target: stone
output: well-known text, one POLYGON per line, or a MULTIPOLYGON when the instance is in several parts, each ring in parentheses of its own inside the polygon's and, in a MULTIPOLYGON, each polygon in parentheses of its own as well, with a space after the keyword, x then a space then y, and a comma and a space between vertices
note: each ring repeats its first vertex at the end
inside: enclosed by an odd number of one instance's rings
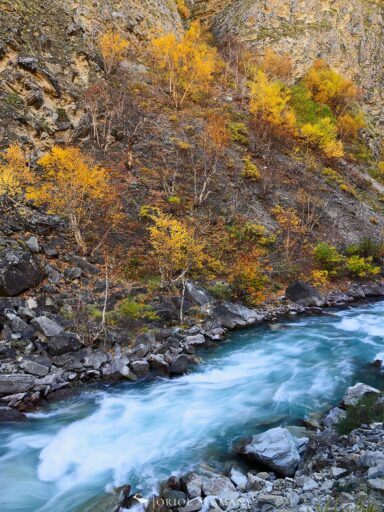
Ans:
POLYGON ((306 492, 315 490, 319 488, 319 486, 317 482, 312 478, 307 478, 304 483, 303 487, 303 491, 306 492))
POLYGON ((26 421, 27 421, 27 417, 24 414, 17 410, 10 407, 5 407, 1 406, 0 409, 0 423, 5 422, 26 421))
POLYGON ((355 405, 361 398, 367 394, 380 394, 379 390, 363 383, 358 383, 353 386, 348 387, 347 391, 342 400, 342 404, 345 406, 355 405))
POLYGON ((181 480, 182 485, 185 489, 189 498, 192 499, 196 497, 200 497, 202 493, 202 485, 203 481, 202 476, 194 472, 190 472, 182 477, 181 480))
POLYGON ((42 377, 46 376, 49 372, 49 368, 46 366, 40 364, 33 361, 26 360, 25 359, 20 366, 26 373, 34 375, 38 377, 42 377))
POLYGON ((25 303, 26 308, 33 310, 37 308, 38 306, 38 304, 35 298, 28 298, 25 303))
POLYGON ((47 349, 48 353, 52 356, 57 356, 62 355, 68 353, 77 351, 81 349, 82 345, 78 338, 76 334, 68 332, 60 334, 58 334, 50 337, 47 343, 47 349))
POLYGON ((199 306, 203 306, 213 301, 214 297, 204 288, 190 281, 186 282, 186 299, 197 304, 199 306))
POLYGON ((322 307, 325 303, 324 299, 320 293, 313 287, 306 283, 302 281, 296 281, 288 286, 286 290, 285 297, 295 303, 305 307, 322 307))
POLYGON ((341 477, 345 476, 348 472, 346 469, 337 467, 332 467, 330 471, 331 477, 335 479, 339 479, 341 477))
POLYGON ((38 264, 33 258, 30 252, 19 250, 13 250, 5 249, 0 254, 0 296, 5 297, 13 297, 24 291, 36 286, 43 280, 43 273, 38 264))
POLYGON ((179 512, 198 512, 202 507, 203 502, 201 498, 202 497, 197 497, 190 500, 189 500, 185 506, 178 509, 179 512))
POLYGON ((180 375, 185 373, 187 370, 189 366, 190 362, 190 360, 187 355, 183 354, 176 356, 171 365, 170 370, 171 374, 176 374, 180 375))
POLYGON ((37 238, 35 236, 31 236, 26 242, 26 244, 29 249, 32 253, 36 253, 39 252, 40 249, 37 238))
POLYGON ((51 337, 56 336, 60 334, 64 331, 63 327, 53 320, 45 316, 40 316, 35 318, 31 321, 31 325, 39 332, 43 333, 47 337, 51 337))
POLYGON ((204 345, 206 342, 206 340, 203 334, 196 334, 194 335, 188 336, 185 338, 185 342, 184 342, 187 347, 196 347, 204 345))
POLYGON ((328 414, 324 417, 322 421, 323 425, 329 428, 331 428, 338 423, 341 419, 345 417, 346 413, 345 410, 342 409, 338 407, 334 407, 336 408, 331 409, 328 414))
POLYGON ((33 90, 29 91, 25 98, 28 106, 32 106, 38 109, 42 107, 44 103, 44 96, 42 91, 38 89, 31 89, 33 90))
POLYGON ((245 443, 238 449, 238 453, 245 456, 252 461, 260 463, 285 476, 292 476, 295 472, 300 461, 300 455, 297 444, 297 440, 293 437, 287 429, 280 427, 275 427, 261 434, 253 436, 250 441, 245 443))
POLYGON ((136 377, 128 365, 130 361, 125 357, 120 357, 122 358, 115 357, 110 363, 103 367, 102 372, 102 376, 114 379, 119 379, 124 378, 130 380, 136 380, 136 377))
POLYGON ((148 357, 148 361, 149 363, 151 368, 152 368, 158 372, 163 375, 168 375, 169 373, 169 366, 167 362, 164 359, 162 355, 152 354, 148 357))
POLYGON ((91 350, 89 354, 85 357, 84 362, 84 366, 88 367, 92 367, 95 370, 99 370, 102 365, 108 361, 108 355, 104 352, 101 350, 91 350))
POLYGON ((76 267, 72 268, 67 268, 64 272, 64 276, 67 280, 71 281, 80 278, 82 274, 82 271, 80 267, 76 267))
POLYGON ((246 307, 241 304, 229 302, 230 301, 217 301, 208 306, 207 312, 218 325, 225 328, 232 329, 239 327, 244 327, 258 324, 263 320, 263 316, 255 310, 246 307))
POLYGON ((97 274, 99 273, 99 269, 97 267, 80 256, 74 255, 73 257, 72 255, 72 260, 76 265, 78 267, 85 273, 92 274, 97 274))
POLYGON ((374 479, 368 479, 368 483, 369 487, 375 490, 382 491, 384 491, 384 478, 378 478, 374 479))
POLYGON ((378 466, 370 467, 368 470, 368 479, 375 479, 384 477, 384 464, 382 464, 378 466))
POLYGON ((69 370, 81 370, 85 367, 83 365, 84 355, 80 351, 78 352, 68 353, 61 355, 53 357, 53 361, 55 365, 60 367, 64 367, 69 370))
POLYGON ((202 489, 203 493, 207 496, 211 495, 216 496, 222 499, 230 500, 238 498, 238 493, 234 485, 229 478, 222 475, 213 473, 209 474, 203 476, 202 485, 202 489))
POLYGON ((247 476, 245 475, 239 470, 233 467, 232 467, 229 474, 229 478, 239 491, 244 492, 247 484, 247 476))
POLYGON ((17 57, 17 64, 23 68, 29 71, 35 72, 37 70, 38 66, 38 59, 32 56, 22 56, 22 55, 17 57))
POLYGON ((149 363, 145 360, 138 360, 130 363, 130 366, 132 370, 137 376, 139 378, 143 378, 148 374, 149 370, 149 363))
POLYGON ((284 505, 284 499, 282 496, 271 494, 263 494, 258 496, 258 503, 262 505, 266 504, 278 508, 284 505))
POLYGON ((265 479, 260 478, 256 475, 249 473, 248 476, 247 480, 246 487, 247 492, 252 491, 261 491, 263 490, 267 492, 271 492, 273 488, 273 484, 265 479))
POLYGON ((16 394, 25 392, 31 389, 34 384, 36 379, 32 375, 24 374, 0 374, 0 396, 4 396, 16 394))

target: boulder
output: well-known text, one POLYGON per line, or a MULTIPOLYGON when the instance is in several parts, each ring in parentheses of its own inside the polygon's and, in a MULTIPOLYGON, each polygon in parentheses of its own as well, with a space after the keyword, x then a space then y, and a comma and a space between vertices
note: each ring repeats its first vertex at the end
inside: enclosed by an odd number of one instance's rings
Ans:
POLYGON ((261 434, 253 436, 250 440, 239 447, 237 451, 240 455, 244 455, 251 461, 263 464, 272 470, 277 472, 285 476, 292 476, 295 472, 300 461, 300 455, 298 447, 309 439, 296 440, 286 428, 278 427, 269 430, 261 434))
POLYGON ((36 362, 28 360, 24 360, 20 366, 26 373, 34 375, 38 377, 45 377, 49 372, 49 368, 36 362))
POLYGON ((74 255, 73 257, 72 255, 72 260, 78 268, 79 267, 84 273, 93 274, 97 274, 99 273, 99 269, 97 267, 80 256, 74 255))
POLYGON ((79 340, 77 335, 73 333, 68 332, 66 333, 58 334, 54 336, 50 337, 47 343, 47 349, 48 353, 52 356, 57 356, 72 352, 78 351, 83 346, 79 340))
POLYGON ((136 375, 130 369, 128 365, 130 361, 125 357, 115 357, 111 362, 102 369, 102 373, 104 377, 111 379, 118 379, 125 378, 129 380, 136 380, 136 375))
POLYGON ((86 356, 84 360, 84 366, 94 368, 92 369, 99 370, 102 365, 107 362, 109 358, 108 357, 107 353, 106 353, 101 350, 90 350, 89 355, 86 356))
POLYGON ((17 410, 9 407, 0 407, 0 423, 5 422, 26 421, 27 419, 28 418, 24 414, 17 410))
POLYGON ((190 499, 196 498, 201 496, 202 492, 202 485, 203 481, 202 476, 194 472, 190 472, 182 477, 181 480, 182 485, 190 499))
POLYGON ((239 470, 233 467, 232 467, 229 474, 229 478, 239 491, 244 492, 247 484, 247 476, 246 476, 239 470))
POLYGON ((35 236, 31 236, 27 241, 26 239, 26 244, 29 249, 32 253, 36 253, 39 252, 40 249, 37 238, 35 236))
POLYGON ((189 301, 193 302, 199 306, 203 306, 213 301, 214 297, 204 288, 190 281, 186 282, 186 292, 185 296, 189 301))
POLYGON ((0 254, 0 296, 5 297, 10 297, 15 296, 22 292, 38 285, 43 280, 43 273, 38 264, 33 258, 30 252, 19 250, 11 250, 7 249, 2 251, 0 254))
POLYGON ((336 408, 331 409, 327 415, 323 418, 322 422, 325 427, 331 428, 335 425, 344 417, 345 417, 346 413, 344 410, 338 407, 334 407, 336 408))
POLYGON ((203 346, 206 342, 206 340, 203 334, 196 334, 194 335, 186 336, 185 341, 185 345, 187 348, 203 346))
POLYGON ((244 327, 254 325, 259 323, 263 320, 263 316, 255 310, 248 308, 244 305, 227 301, 217 301, 208 307, 208 312, 213 320, 220 326, 230 329, 233 329, 237 327, 244 327))
POLYGON ((6 396, 25 392, 31 389, 34 384, 36 379, 32 375, 24 374, 0 374, 0 396, 6 396))
POLYGON ((296 281, 288 286, 285 294, 286 298, 290 300, 295 303, 305 307, 322 307, 325 303, 324 299, 320 293, 314 288, 308 284, 302 281, 296 281))
POLYGON ((364 396, 368 394, 380 394, 379 390, 363 383, 358 383, 348 388, 347 391, 342 400, 342 404, 345 406, 349 406, 354 405, 364 396))
POLYGON ((176 357, 173 361, 171 366, 170 369, 171 374, 176 374, 180 375, 185 373, 189 367, 190 361, 189 357, 185 354, 181 354, 176 357))
POLYGON ((130 366, 132 370, 138 378, 143 378, 148 374, 149 370, 149 363, 145 360, 136 360, 138 361, 133 361, 130 365, 130 366))
POLYGON ((184 507, 179 507, 179 512, 197 512, 202 509, 202 502, 203 504, 201 497, 197 497, 190 500, 188 501, 184 507))
POLYGON ((205 496, 216 496, 223 500, 232 500, 236 499, 239 495, 234 485, 229 478, 219 474, 206 472, 203 477, 202 482, 202 491, 205 496))
POLYGON ((31 325, 39 332, 43 334, 47 337, 51 337, 59 335, 64 331, 63 327, 53 320, 45 316, 40 316, 35 318, 31 321, 31 325))

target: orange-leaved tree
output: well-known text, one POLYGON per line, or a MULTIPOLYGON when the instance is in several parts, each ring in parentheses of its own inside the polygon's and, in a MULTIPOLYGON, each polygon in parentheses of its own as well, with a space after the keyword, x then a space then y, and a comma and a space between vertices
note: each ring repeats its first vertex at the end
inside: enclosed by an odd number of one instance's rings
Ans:
POLYGON ((102 34, 99 40, 99 47, 102 55, 104 66, 105 71, 108 75, 113 72, 118 64, 124 57, 125 52, 129 45, 129 42, 119 34, 113 30, 109 30, 102 34))
POLYGON ((152 40, 152 52, 156 69, 162 76, 168 87, 169 94, 176 108, 180 108, 187 98, 195 98, 208 90, 216 72, 222 68, 222 62, 218 54, 216 49, 207 44, 202 35, 202 30, 199 22, 193 22, 188 30, 179 41, 174 33, 170 33, 152 40))
POLYGON ((28 166, 23 152, 21 148, 15 144, 13 144, 2 153, 0 164, 0 198, 7 198, 15 205, 23 203, 25 187, 32 181, 32 174, 28 166))
POLYGON ((268 272, 270 268, 267 263, 266 252, 262 249, 256 247, 246 254, 242 254, 238 255, 231 270, 229 277, 229 281, 234 298, 243 302, 249 305, 254 306, 261 303, 265 298, 266 287, 269 282, 268 272))
POLYGON ((284 248, 286 259, 289 260, 291 255, 291 251, 296 241, 295 237, 299 235, 303 235, 306 229, 304 228, 300 218, 294 208, 283 208, 280 204, 272 209, 272 212, 281 228, 282 234, 284 238, 284 248))
POLYGON ((183 321, 183 310, 186 284, 187 280, 191 275, 204 271, 213 260, 206 255, 204 251, 204 244, 197 240, 193 229, 189 228, 186 224, 176 219, 169 215, 157 211, 149 217, 154 223, 149 227, 150 241, 154 257, 158 266, 161 279, 161 287, 168 287, 180 282, 182 286, 182 290, 180 310, 180 320, 183 321))
POLYGON ((304 82, 311 93, 313 98, 316 102, 328 105, 335 113, 339 113, 358 96, 358 90, 354 83, 334 70, 322 59, 317 59, 304 77, 304 82))
POLYGON ((84 254, 87 250, 87 246, 83 235, 85 230, 93 223, 95 218, 99 218, 100 212, 109 213, 116 204, 116 198, 107 171, 99 165, 95 165, 92 161, 81 153, 80 149, 73 147, 63 148, 55 146, 37 162, 43 169, 43 174, 35 174, 33 184, 27 188, 27 198, 31 200, 38 205, 47 205, 49 212, 63 216, 68 219, 70 228, 79 248, 84 254))

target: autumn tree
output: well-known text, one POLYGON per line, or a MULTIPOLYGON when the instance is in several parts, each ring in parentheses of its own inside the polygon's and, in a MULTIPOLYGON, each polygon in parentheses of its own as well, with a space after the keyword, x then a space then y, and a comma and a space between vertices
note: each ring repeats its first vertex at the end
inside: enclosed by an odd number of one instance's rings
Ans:
POLYGON ((306 86, 311 93, 314 100, 319 103, 328 105, 334 112, 339 113, 349 104, 356 99, 358 92, 357 88, 351 80, 347 79, 333 69, 322 59, 317 59, 304 77, 304 82, 306 86))
POLYGON ((162 287, 171 286, 177 283, 181 283, 182 287, 181 303, 180 308, 180 320, 183 321, 183 311, 186 283, 191 274, 197 272, 203 271, 209 258, 204 254, 204 245, 196 239, 193 229, 188 228, 185 224, 169 215, 158 212, 150 216, 154 224, 149 227, 150 241, 153 250, 153 254, 158 266, 160 274, 162 287))
POLYGON ((195 203, 199 205, 206 201, 211 193, 210 186, 212 181, 218 172, 221 162, 225 157, 224 153, 230 142, 230 136, 228 128, 228 122, 226 117, 222 113, 213 111, 208 113, 204 128, 202 132, 200 145, 202 152, 201 172, 197 172, 197 169, 195 165, 194 187, 195 203))
POLYGON ((204 40, 202 36, 202 30, 199 22, 193 22, 187 32, 186 32, 179 41, 174 33, 170 33, 152 40, 152 52, 154 59, 156 70, 160 72, 164 80, 167 84, 169 94, 176 108, 180 108, 187 98, 195 98, 207 91, 213 80, 215 73, 221 69, 222 65, 221 60, 216 49, 208 45, 204 40))
POLYGON ((23 152, 21 148, 15 144, 13 144, 2 153, 0 164, 0 198, 6 198, 16 205, 22 203, 24 196, 25 187, 32 181, 32 175, 27 163, 23 152))
POLYGON ((272 48, 267 48, 264 56, 261 62, 261 66, 262 71, 266 74, 269 79, 286 81, 290 79, 292 75, 292 62, 289 56, 285 54, 283 55, 277 54, 272 48))
POLYGON ((295 209, 293 208, 284 208, 279 205, 272 209, 272 212, 276 219, 276 220, 280 227, 284 238, 284 250, 287 261, 290 259, 292 249, 294 245, 295 241, 295 236, 304 234, 304 229, 301 221, 295 209))
POLYGON ((100 36, 99 42, 99 46, 103 60, 105 72, 109 74, 113 72, 124 57, 126 50, 129 46, 129 42, 120 35, 112 30, 109 30, 100 36))
POLYGON ((294 132, 295 128, 296 120, 295 114, 293 110, 289 105, 291 97, 289 88, 279 81, 275 81, 269 80, 263 70, 259 69, 255 74, 254 80, 249 83, 250 91, 250 99, 249 110, 257 119, 275 129, 284 129, 290 132, 294 132))
POLYGON ((330 117, 325 117, 314 123, 307 123, 302 126, 300 130, 301 136, 307 144, 318 147, 321 149, 328 158, 340 158, 344 156, 344 147, 342 141, 337 140, 337 127, 330 117))
POLYGON ((88 250, 84 237, 84 232, 101 212, 111 211, 117 200, 112 189, 107 171, 99 165, 95 165, 92 161, 81 153, 80 149, 72 147, 64 148, 54 146, 51 151, 43 156, 38 162, 44 173, 34 174, 34 183, 27 190, 27 197, 38 205, 47 205, 49 212, 61 215, 68 219, 70 227, 79 248, 84 254, 88 250))
POLYGON ((265 251, 259 248, 253 248, 249 253, 237 255, 236 259, 231 269, 229 277, 229 281, 232 291, 233 298, 241 301, 251 306, 257 305, 265 300, 265 293, 266 287, 269 281, 268 272, 270 268, 268 265, 265 251))

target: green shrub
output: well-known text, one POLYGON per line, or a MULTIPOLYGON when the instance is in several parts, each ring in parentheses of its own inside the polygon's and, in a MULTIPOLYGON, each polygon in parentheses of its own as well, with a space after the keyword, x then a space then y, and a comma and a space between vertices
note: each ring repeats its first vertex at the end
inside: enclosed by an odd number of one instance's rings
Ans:
POLYGON ((339 253, 335 247, 330 245, 326 243, 320 243, 315 247, 314 254, 316 259, 321 265, 323 269, 328 271, 330 275, 334 276, 339 274, 343 267, 345 260, 344 256, 339 253))
POLYGON ((218 282, 208 288, 208 291, 213 294, 212 295, 219 300, 231 300, 232 296, 232 292, 230 287, 229 284, 222 282, 218 282))
POLYGON ((254 181, 258 181, 261 177, 260 171, 259 170, 256 164, 252 162, 251 158, 249 155, 244 158, 244 166, 242 171, 241 176, 249 180, 254 181))
POLYGON ((87 306, 87 311, 90 318, 94 320, 99 321, 102 319, 102 312, 96 304, 91 304, 87 306))
POLYGON ((347 247, 346 252, 349 256, 355 255, 367 258, 371 257, 373 260, 377 260, 383 256, 383 247, 382 243, 377 242, 367 237, 365 237, 358 243, 347 247))
POLYGON ((299 125, 303 125, 307 123, 316 124, 320 119, 329 118, 335 122, 335 117, 329 106, 315 102, 311 97, 311 94, 303 82, 291 87, 291 100, 290 102, 295 112, 297 120, 299 125))
POLYGON ((346 435, 363 424, 369 424, 375 422, 380 422, 384 421, 384 402, 379 399, 378 398, 377 394, 367 394, 360 399, 357 404, 347 407, 345 417, 340 419, 336 426, 337 431, 341 434, 346 435))
POLYGON ((145 320, 154 321, 159 318, 157 314, 151 306, 137 302, 136 300, 129 298, 125 298, 117 306, 112 313, 116 320, 124 320, 124 319, 136 321, 139 320, 145 320))
POLYGON ((248 136, 248 129, 246 125, 244 123, 240 122, 233 122, 229 124, 229 128, 232 141, 237 142, 244 145, 248 145, 249 141, 248 136))
POLYGON ((349 274, 355 277, 363 278, 372 275, 376 275, 380 273, 380 268, 372 264, 372 257, 365 258, 357 255, 354 255, 347 258, 346 263, 346 268, 349 274))

